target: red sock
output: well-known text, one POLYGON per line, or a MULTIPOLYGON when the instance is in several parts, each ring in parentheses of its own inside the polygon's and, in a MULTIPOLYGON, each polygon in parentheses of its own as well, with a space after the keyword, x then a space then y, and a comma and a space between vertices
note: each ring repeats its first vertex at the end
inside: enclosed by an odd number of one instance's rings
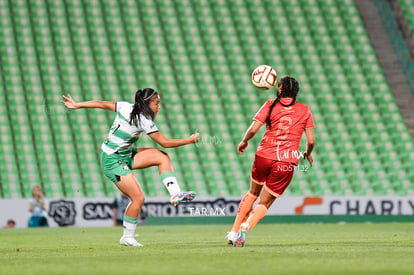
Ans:
POLYGON ((249 225, 249 229, 251 229, 262 219, 266 216, 268 209, 264 206, 265 205, 259 204, 253 209, 252 214, 247 220, 247 222, 249 225))
POLYGON ((245 221, 252 209, 253 203, 257 200, 257 196, 256 196, 249 192, 247 192, 247 193, 240 202, 238 212, 233 225, 232 231, 238 232, 240 228, 241 223, 245 221))

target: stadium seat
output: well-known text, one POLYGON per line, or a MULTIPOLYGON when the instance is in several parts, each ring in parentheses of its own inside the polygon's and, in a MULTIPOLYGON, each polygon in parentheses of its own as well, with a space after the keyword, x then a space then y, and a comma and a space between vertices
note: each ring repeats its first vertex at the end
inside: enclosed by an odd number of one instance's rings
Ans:
MULTIPOLYGON (((137 1, 8 1, 0 0, 0 12, 2 19, 0 101, 7 107, 0 110, 2 140, 0 168, 5 172, 0 175, 0 197, 30 197, 30 185, 40 183, 48 197, 90 197, 113 196, 116 190, 100 169, 100 146, 112 123, 113 113, 101 110, 81 110, 67 112, 60 103, 61 93, 69 93, 77 100, 132 100, 138 88, 153 87, 160 92, 162 108, 156 119, 157 126, 169 138, 182 138, 198 131, 201 135, 200 144, 174 149, 162 149, 169 153, 182 189, 195 190, 199 195, 212 196, 239 195, 249 188, 249 177, 254 153, 264 129, 256 136, 243 156, 237 154, 236 147, 256 112, 265 101, 275 97, 275 90, 259 91, 250 84, 250 73, 260 63, 275 66, 279 76, 292 75, 300 81, 299 101, 309 105, 315 121, 318 144, 314 153, 315 167, 304 171, 298 170, 287 193, 295 195, 361 195, 412 194, 414 176, 411 166, 414 157, 413 140, 399 112, 353 1, 324 1, 320 0, 294 1, 266 0, 257 5, 257 1, 236 0, 232 1, 151 0, 137 1), (389 170, 390 160, 396 166, 394 171, 389 170)), ((168 195, 155 168, 134 171, 147 196, 163 196, 168 195)), ((401 8, 411 23, 412 1, 400 0, 401 8)), ((160 148, 148 137, 142 136, 138 146, 160 148)), ((302 140, 300 150, 305 150, 306 141, 302 140)), ((301 160, 302 168, 308 163, 301 160)))

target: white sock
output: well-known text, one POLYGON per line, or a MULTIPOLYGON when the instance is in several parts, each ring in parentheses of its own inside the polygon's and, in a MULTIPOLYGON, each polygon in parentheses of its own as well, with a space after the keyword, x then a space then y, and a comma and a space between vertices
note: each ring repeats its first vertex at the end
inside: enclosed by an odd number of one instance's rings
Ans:
POLYGON ((137 224, 135 223, 128 222, 124 220, 123 223, 123 235, 126 237, 135 237, 135 233, 137 224))
POLYGON ((171 197, 181 192, 181 190, 176 178, 172 172, 166 172, 162 174, 161 175, 161 176, 163 183, 167 189, 171 197))

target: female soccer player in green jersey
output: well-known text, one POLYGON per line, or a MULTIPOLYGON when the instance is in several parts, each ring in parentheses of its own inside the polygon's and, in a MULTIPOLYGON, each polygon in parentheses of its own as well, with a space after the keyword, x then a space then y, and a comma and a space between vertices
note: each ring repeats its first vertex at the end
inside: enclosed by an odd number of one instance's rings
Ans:
POLYGON ((115 183, 119 190, 130 197, 131 201, 125 212, 123 222, 123 235, 120 240, 120 245, 133 246, 142 246, 135 238, 136 225, 144 200, 143 190, 131 170, 157 166, 162 180, 171 196, 170 202, 174 205, 193 200, 195 196, 195 192, 182 192, 173 171, 170 159, 167 153, 154 148, 137 148, 133 146, 143 131, 164 148, 176 147, 199 142, 199 132, 185 139, 168 139, 160 132, 153 121, 160 109, 160 98, 157 92, 151 87, 136 91, 134 104, 122 101, 115 102, 97 101, 76 102, 70 95, 64 96, 63 104, 69 109, 92 108, 97 108, 109 110, 116 112, 116 116, 107 138, 101 146, 102 152, 101 165, 106 176, 115 183))

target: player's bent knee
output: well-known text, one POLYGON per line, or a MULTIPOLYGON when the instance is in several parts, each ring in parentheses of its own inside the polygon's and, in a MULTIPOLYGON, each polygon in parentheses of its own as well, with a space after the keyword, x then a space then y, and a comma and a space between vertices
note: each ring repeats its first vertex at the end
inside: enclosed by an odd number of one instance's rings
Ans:
POLYGON ((160 154, 161 152, 163 156, 168 158, 169 159, 170 159, 169 154, 167 152, 159 150, 160 154))
POLYGON ((159 150, 160 154, 161 152, 160 157, 160 162, 163 163, 170 162, 170 158, 168 154, 169 153, 167 153, 163 151, 159 150))
POLYGON ((145 200, 145 196, 143 195, 142 194, 139 198, 139 202, 142 206, 144 204, 145 200))
POLYGON ((140 195, 132 196, 131 199, 132 203, 137 203, 135 204, 143 205, 145 201, 145 196, 142 194, 138 194, 140 195))

